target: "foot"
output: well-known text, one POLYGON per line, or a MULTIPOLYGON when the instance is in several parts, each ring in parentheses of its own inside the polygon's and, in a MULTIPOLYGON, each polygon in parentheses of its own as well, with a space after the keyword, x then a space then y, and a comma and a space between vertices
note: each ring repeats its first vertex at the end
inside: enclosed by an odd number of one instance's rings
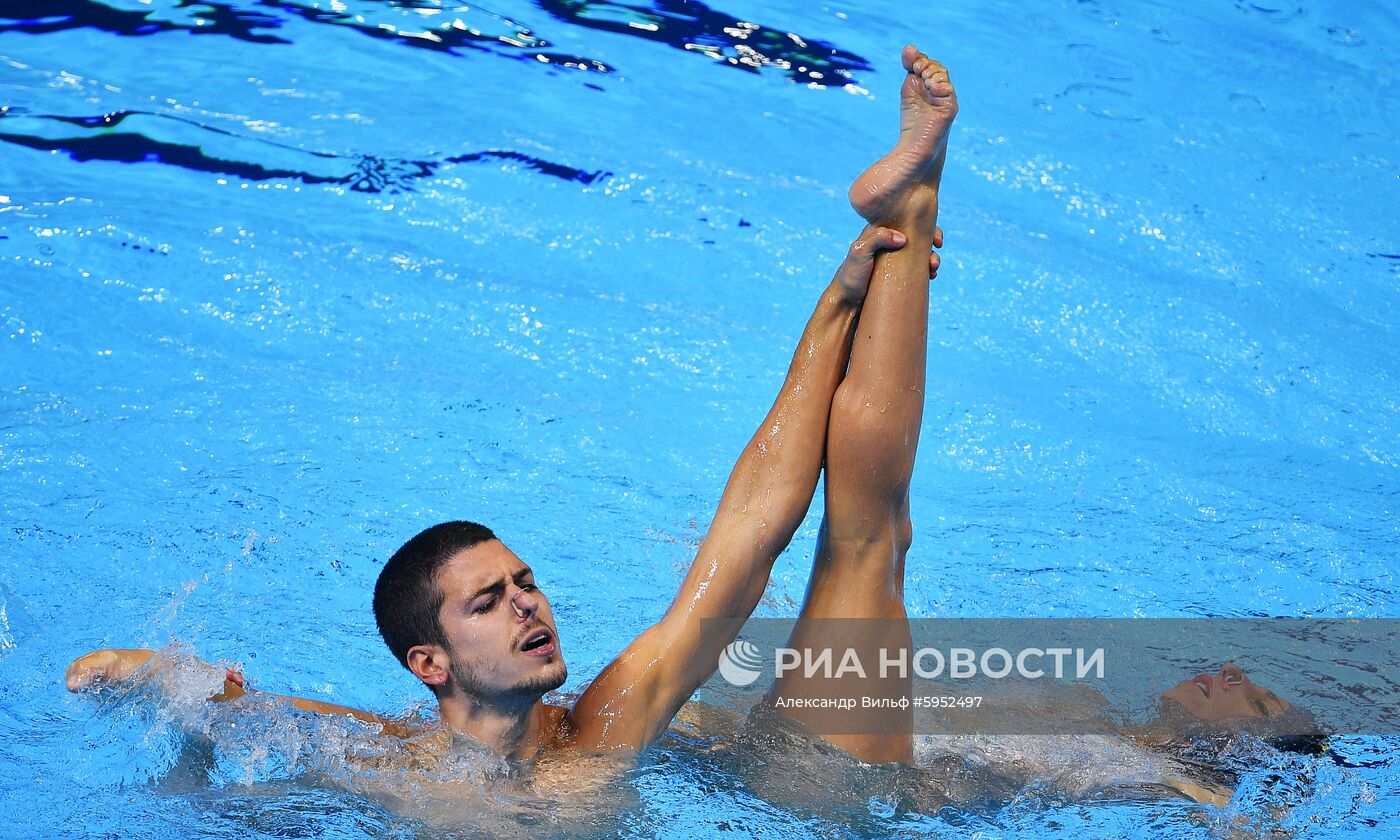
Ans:
POLYGON ((873 224, 896 222, 908 212, 936 207, 948 135, 958 109, 956 95, 946 68, 909 45, 903 49, 902 62, 907 72, 901 91, 901 133, 893 150, 859 176, 849 190, 850 202, 857 213, 873 224))

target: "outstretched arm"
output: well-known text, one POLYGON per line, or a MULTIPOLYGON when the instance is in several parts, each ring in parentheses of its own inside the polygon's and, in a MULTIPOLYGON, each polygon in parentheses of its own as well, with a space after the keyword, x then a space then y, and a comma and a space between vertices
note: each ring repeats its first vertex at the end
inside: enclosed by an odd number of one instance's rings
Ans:
POLYGON ((759 602, 775 559, 787 545, 808 510, 822 466, 832 397, 844 374, 857 319, 870 279, 876 253, 904 247, 904 235, 886 228, 867 227, 855 244, 817 305, 800 340, 784 382, 774 404, 735 464, 708 532, 678 594, 663 618, 631 643, 592 683, 570 712, 577 745, 588 749, 643 747, 661 735, 676 712, 717 667, 718 655, 759 602), (718 622, 706 626, 706 619, 735 619, 731 632, 715 632, 718 622))
MULTIPOLYGON (((157 651, 146 649, 104 649, 93 651, 74 660, 65 672, 65 685, 69 691, 76 692, 106 684, 126 683, 152 678, 161 666, 161 662, 152 663, 159 655, 157 651)), ((381 725, 386 734, 403 735, 408 731, 400 724, 359 709, 303 698, 257 692, 262 695, 286 701, 301 710, 330 715, 348 715, 364 722, 381 725)), ((241 674, 229 669, 220 692, 209 697, 210 701, 219 702, 233 700, 250 693, 241 674)))

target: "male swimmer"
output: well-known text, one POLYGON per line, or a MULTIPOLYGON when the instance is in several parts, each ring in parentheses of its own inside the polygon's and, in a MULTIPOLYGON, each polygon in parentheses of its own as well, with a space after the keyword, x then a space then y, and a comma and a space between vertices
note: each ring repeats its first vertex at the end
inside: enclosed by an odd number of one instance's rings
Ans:
MULTIPOLYGON (((565 682, 567 671, 549 602, 527 565, 487 528, 467 521, 438 524, 413 537, 392 556, 377 581, 373 602, 377 625, 395 658, 434 693, 447 731, 467 734, 501 756, 524 761, 554 755, 638 752, 660 737, 697 688, 715 672, 720 654, 754 609, 767 585, 772 566, 806 516, 821 470, 826 469, 825 512, 808 589, 789 646, 830 647, 835 619, 876 619, 856 643, 863 659, 911 643, 903 596, 905 558, 912 542, 909 491, 924 406, 929 280, 937 270, 939 187, 957 99, 946 69, 910 45, 904 48, 899 137, 893 149, 856 179, 848 194, 853 208, 868 222, 815 307, 774 404, 734 467, 708 532, 671 608, 612 661, 569 708, 547 704, 542 697, 565 682)), ((826 739, 867 763, 913 761, 912 713, 896 713, 877 734, 827 734, 826 739)), ((67 669, 66 684, 72 691, 137 675, 155 654, 146 650, 101 650, 80 657, 67 669)), ((301 710, 348 715, 382 725, 391 736, 415 733, 397 722, 336 704, 288 697, 301 710)), ((820 688, 805 684, 801 672, 789 672, 776 687, 785 697, 820 688)), ((244 695, 243 678, 231 672, 217 701, 244 695)), ((894 697, 910 693, 906 679, 877 688, 894 697)), ((799 705, 775 712, 811 724, 799 705)), ((1222 690, 1242 678, 1221 673, 1222 690)), ((1200 705, 1188 692, 1169 699, 1200 705)), ((1190 792, 1219 802, 1219 791, 1190 792)))
MULTIPOLYGON (((852 206, 868 222, 815 308, 800 341, 783 385, 767 416, 737 461, 698 554, 669 610, 601 672, 569 709, 544 703, 542 697, 565 682, 566 667, 548 599, 535 584, 532 570, 488 529, 475 523, 449 522, 425 530, 400 548, 382 570, 374 594, 375 619, 393 655, 434 693, 445 725, 475 738, 502 756, 523 760, 558 751, 639 751, 662 735, 680 708, 715 670, 721 652, 756 606, 767 584, 773 563, 789 542, 809 508, 824 461, 827 469, 826 518, 797 633, 815 618, 854 616, 903 619, 903 563, 911 538, 908 493, 922 413, 929 278, 938 270, 938 191, 949 131, 957 112, 956 97, 946 69, 911 46, 904 47, 899 137, 892 151, 864 172, 849 190, 852 206), (709 619, 732 619, 733 632, 716 634, 709 619)), ((80 657, 66 671, 70 691, 134 674, 154 656, 144 650, 103 650, 80 657)), ((909 730, 889 739, 831 738, 865 761, 907 761, 913 756, 909 730)), ((357 709, 288 697, 299 709, 353 715, 403 735, 399 726, 357 709)), ((231 672, 219 700, 243 694, 241 677, 231 672)))

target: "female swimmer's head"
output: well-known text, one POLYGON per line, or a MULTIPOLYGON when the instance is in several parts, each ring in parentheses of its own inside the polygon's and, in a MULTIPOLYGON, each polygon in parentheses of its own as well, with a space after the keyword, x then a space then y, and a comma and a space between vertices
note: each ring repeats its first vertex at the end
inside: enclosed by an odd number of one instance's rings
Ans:
POLYGON ((1216 674, 1201 673, 1160 694, 1159 731, 1164 728, 1174 742, 1220 742, 1241 731, 1252 734, 1279 749, 1310 753, 1320 752, 1325 746, 1325 736, 1310 713, 1285 701, 1268 689, 1253 683, 1237 664, 1225 663, 1216 674))

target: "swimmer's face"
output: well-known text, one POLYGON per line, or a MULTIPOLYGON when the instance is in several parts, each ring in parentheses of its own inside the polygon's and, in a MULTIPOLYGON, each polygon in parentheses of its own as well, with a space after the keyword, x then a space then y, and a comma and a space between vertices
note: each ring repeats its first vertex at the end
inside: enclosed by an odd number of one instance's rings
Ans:
POLYGON ((489 540, 458 553, 439 570, 436 581, 445 597, 438 616, 450 648, 447 652, 449 688, 482 697, 512 696, 533 701, 546 692, 558 688, 566 680, 567 673, 548 600, 536 584, 532 570, 499 540, 489 540))
POLYGON ((1184 681, 1161 695, 1162 699, 1174 702, 1199 719, 1213 721, 1233 719, 1271 717, 1287 711, 1291 706, 1267 689, 1252 683, 1235 663, 1225 663, 1216 674, 1202 674, 1184 681))

